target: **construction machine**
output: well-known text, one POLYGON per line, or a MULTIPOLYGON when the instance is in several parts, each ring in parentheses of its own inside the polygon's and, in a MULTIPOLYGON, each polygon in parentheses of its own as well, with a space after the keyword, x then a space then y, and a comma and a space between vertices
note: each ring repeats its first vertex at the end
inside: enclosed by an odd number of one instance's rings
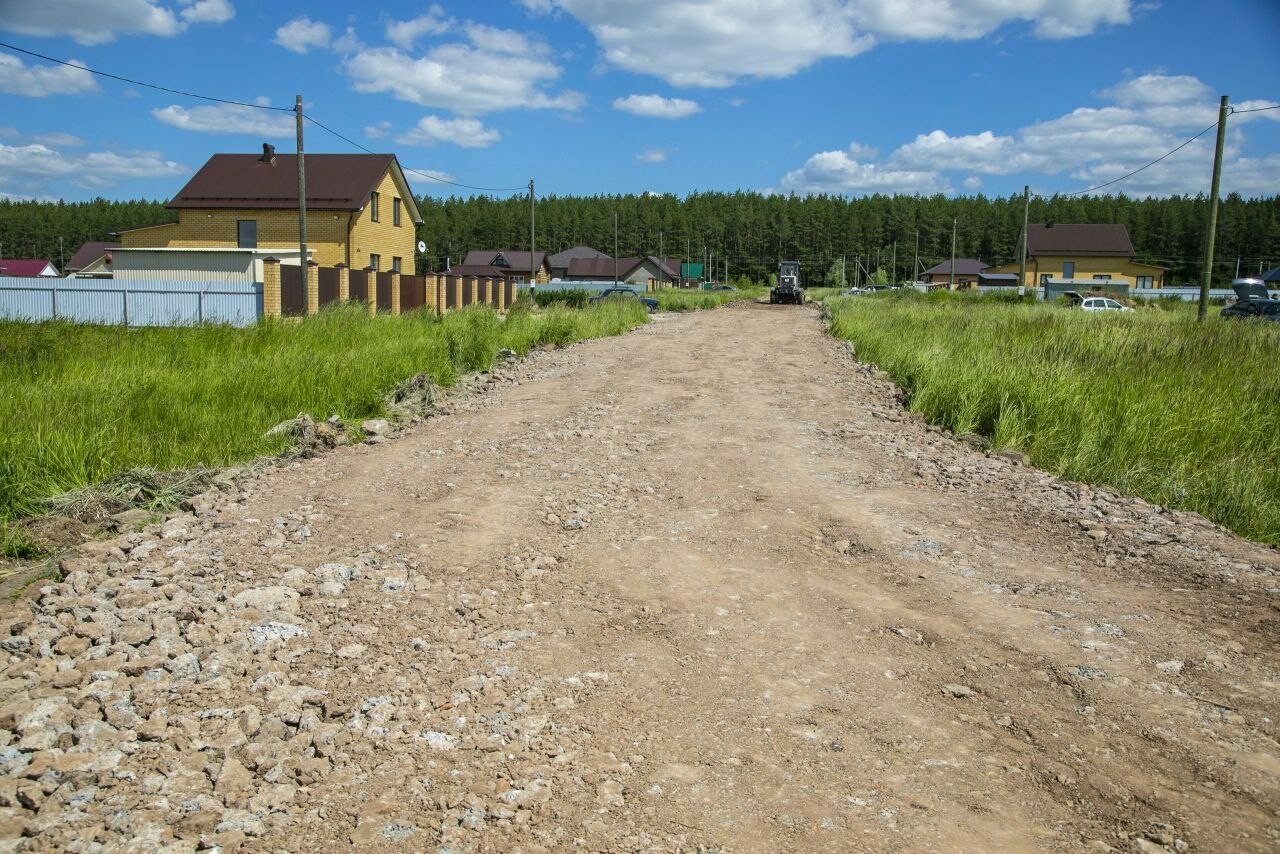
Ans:
POLYGON ((770 304, 785 303, 793 303, 797 305, 803 305, 805 301, 805 292, 801 285, 800 272, 800 265, 798 261, 784 261, 779 262, 779 269, 776 286, 771 288, 769 298, 770 304))

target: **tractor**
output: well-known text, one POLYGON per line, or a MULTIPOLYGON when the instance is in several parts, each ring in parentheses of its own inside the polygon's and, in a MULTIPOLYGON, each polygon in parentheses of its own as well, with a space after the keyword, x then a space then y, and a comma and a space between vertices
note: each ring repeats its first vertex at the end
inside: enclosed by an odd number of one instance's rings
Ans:
POLYGON ((798 261, 780 261, 776 287, 770 289, 769 298, 770 304, 785 303, 793 303, 797 305, 803 305, 806 299, 805 292, 801 285, 800 274, 800 265, 798 261))

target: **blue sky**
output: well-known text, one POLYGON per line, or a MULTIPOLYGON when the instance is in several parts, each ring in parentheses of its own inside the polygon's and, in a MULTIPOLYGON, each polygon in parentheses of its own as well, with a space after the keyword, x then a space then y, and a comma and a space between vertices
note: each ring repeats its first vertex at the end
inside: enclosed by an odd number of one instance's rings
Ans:
MULTIPOLYGON (((539 195, 756 190, 768 192, 1006 194, 1076 192, 1117 178, 1164 154, 1216 120, 1220 94, 1242 111, 1230 116, 1222 191, 1254 196, 1280 195, 1280 110, 1258 109, 1280 105, 1280 3, 1275 0, 913 0, 512 0, 508 2, 253 2, 238 0, 0 0, 0 41, 83 67, 66 67, 0 46, 0 195, 13 198, 169 198, 215 152, 254 152, 267 140, 284 152, 295 150, 292 113, 201 101, 90 74, 85 68, 218 98, 289 109, 301 93, 306 114, 364 147, 397 155, 418 193, 470 193, 426 178, 428 174, 484 188, 516 188, 535 178, 539 195)), ((1214 135, 1212 131, 1157 165, 1107 189, 1137 196, 1208 192, 1214 135)), ((309 123, 304 146, 309 153, 359 150, 309 123)))

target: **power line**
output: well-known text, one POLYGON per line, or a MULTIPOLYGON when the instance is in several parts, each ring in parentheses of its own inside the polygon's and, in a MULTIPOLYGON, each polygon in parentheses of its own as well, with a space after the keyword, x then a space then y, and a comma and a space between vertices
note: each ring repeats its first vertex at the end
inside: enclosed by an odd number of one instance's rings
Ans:
POLYGON ((1229 107, 1229 112, 1233 114, 1236 113, 1247 113, 1271 110, 1280 109, 1280 104, 1270 106, 1246 109, 1238 109, 1234 107, 1229 107))
POLYGON ((68 67, 80 70, 133 85, 157 90, 185 97, 238 106, 273 111, 292 113, 292 108, 264 105, 214 97, 175 89, 132 79, 79 65, 5 43, 0 41, 0 47, 68 67))
MULTIPOLYGON (((500 188, 479 187, 447 179, 414 169, 401 166, 403 171, 415 174, 433 181, 482 192, 514 192, 527 190, 528 186, 500 188)), ((341 134, 325 125, 310 115, 304 113, 304 118, 329 133, 352 146, 370 154, 377 154, 370 149, 341 134)))
MULTIPOLYGON (((171 88, 129 78, 79 65, 6 43, 0 41, 0 47, 68 67, 133 85, 152 89, 184 97, 237 106, 294 114, 294 108, 271 106, 215 97, 171 88)), ((513 192, 526 190, 526 186, 506 188, 484 188, 446 179, 413 169, 402 167, 403 171, 412 173, 433 181, 482 192, 513 192)), ((332 129, 305 113, 304 117, 322 129, 353 146, 367 153, 376 153, 332 129)))
POLYGON ((1158 158, 1124 175, 1110 181, 1079 191, 1061 194, 1066 197, 1085 194, 1107 187, 1125 180, 1160 162, 1188 145, 1210 130, 1217 128, 1218 122, 1215 122, 1209 126, 1158 158))

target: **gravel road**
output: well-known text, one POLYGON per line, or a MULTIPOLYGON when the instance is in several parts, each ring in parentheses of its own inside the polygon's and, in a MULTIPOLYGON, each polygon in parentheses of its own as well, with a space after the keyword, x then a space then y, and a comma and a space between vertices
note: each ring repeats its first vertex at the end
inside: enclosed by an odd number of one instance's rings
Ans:
POLYGON ((190 511, 67 559, 65 581, 34 586, 6 609, 0 645, 0 850, 442 850, 1276 851, 1280 846, 1280 555, 1190 515, 1054 477, 913 419, 888 379, 825 335, 816 308, 746 304, 692 315, 663 315, 631 335, 535 353, 478 378, 440 414, 395 437, 272 468, 229 492, 198 495, 190 511))

